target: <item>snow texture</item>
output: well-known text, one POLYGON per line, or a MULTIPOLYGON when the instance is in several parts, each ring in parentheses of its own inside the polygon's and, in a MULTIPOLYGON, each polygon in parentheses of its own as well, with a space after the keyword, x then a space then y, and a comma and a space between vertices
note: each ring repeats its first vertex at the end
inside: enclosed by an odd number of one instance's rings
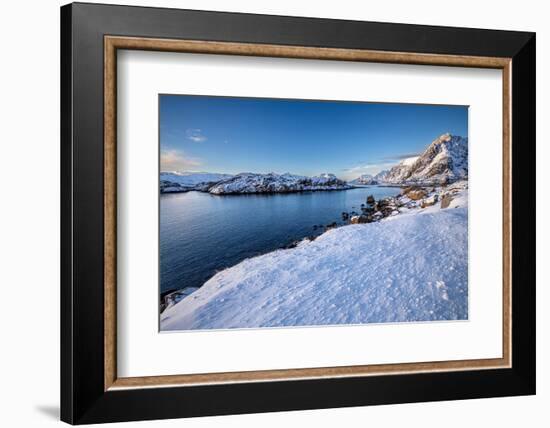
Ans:
POLYGON ((161 314, 161 330, 246 328, 376 323, 445 320, 465 320, 468 316, 468 252, 467 235, 468 207, 467 188, 455 186, 449 207, 442 210, 440 202, 426 208, 405 209, 398 215, 389 217, 377 223, 348 225, 328 231, 313 241, 303 241, 296 248, 280 250, 246 260, 215 275, 199 289, 161 314))

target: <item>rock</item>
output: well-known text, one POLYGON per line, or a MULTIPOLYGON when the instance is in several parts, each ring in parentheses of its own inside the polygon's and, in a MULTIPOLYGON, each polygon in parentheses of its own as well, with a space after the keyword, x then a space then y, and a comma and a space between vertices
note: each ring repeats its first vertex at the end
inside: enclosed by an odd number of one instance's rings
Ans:
POLYGON ((369 223, 373 221, 373 217, 370 215, 361 215, 359 218, 359 223, 369 223))
POLYGON ((167 308, 172 306, 176 304, 193 293, 194 291, 198 290, 198 287, 191 287, 189 286, 182 289, 176 290, 172 290, 166 293, 163 293, 160 297, 160 311, 161 313, 167 308))
POLYGON ((365 204, 361 204, 361 210, 363 214, 368 215, 373 214, 376 209, 376 203, 374 198, 372 194, 367 197, 366 203, 367 202, 365 206, 365 204))
POLYGON ((439 195, 435 194, 431 196, 422 200, 420 207, 423 208, 425 208, 429 206, 433 206, 434 204, 438 202, 438 196, 439 195))
POLYGON ((424 198, 427 196, 427 192, 424 189, 420 188, 413 188, 404 194, 410 199, 413 200, 419 200, 424 198))
POLYGON ((394 203, 393 199, 391 198, 384 198, 379 200, 377 205, 380 207, 382 207, 390 205, 394 203))
POLYGON ((453 198, 450 194, 446 194, 442 196, 441 201, 441 209, 444 209, 449 207, 450 203, 453 199, 453 198))
POLYGON ((349 219, 349 213, 345 212, 342 212, 342 218, 344 221, 349 219))
POLYGON ((417 187, 411 186, 406 186, 401 189, 401 195, 405 195, 410 191, 416 188, 417 187))
POLYGON ((351 224, 360 224, 369 223, 373 221, 373 217, 368 215, 361 215, 359 216, 352 216, 350 220, 351 224))
POLYGON ((334 228, 338 225, 337 224, 336 222, 333 222, 331 223, 326 226, 326 230, 329 230, 334 228))

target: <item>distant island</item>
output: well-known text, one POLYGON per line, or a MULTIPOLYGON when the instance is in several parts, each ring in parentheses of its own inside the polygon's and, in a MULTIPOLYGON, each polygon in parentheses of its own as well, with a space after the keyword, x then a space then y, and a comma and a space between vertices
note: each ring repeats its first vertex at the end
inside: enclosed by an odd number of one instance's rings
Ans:
POLYGON ((173 173, 161 172, 160 193, 184 192, 193 190, 207 192, 216 195, 243 194, 276 193, 285 193, 309 191, 338 190, 345 190, 353 187, 344 181, 337 178, 334 174, 326 173, 311 177, 295 175, 288 173, 283 174, 269 173, 265 174, 257 173, 241 173, 233 176, 224 174, 190 173, 173 173))

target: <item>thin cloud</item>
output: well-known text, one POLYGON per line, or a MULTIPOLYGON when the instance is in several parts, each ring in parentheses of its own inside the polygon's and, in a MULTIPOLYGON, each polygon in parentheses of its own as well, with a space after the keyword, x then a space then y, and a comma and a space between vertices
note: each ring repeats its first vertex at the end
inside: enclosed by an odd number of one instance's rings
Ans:
POLYGON ((390 156, 386 156, 379 158, 372 162, 368 163, 362 163, 359 165, 343 169, 343 171, 349 174, 372 174, 374 175, 383 170, 388 169, 396 165, 401 161, 408 158, 415 157, 419 155, 418 153, 403 153, 390 156))
POLYGON ((380 159, 381 161, 390 163, 391 162, 396 162, 396 163, 400 161, 408 158, 415 157, 419 156, 419 153, 402 153, 404 154, 400 154, 391 156, 387 156, 380 159))
POLYGON ((367 170, 372 171, 377 171, 374 173, 380 172, 381 170, 390 168, 396 164, 394 163, 389 162, 385 162, 383 163, 369 163, 362 165, 352 167, 343 169, 343 171, 351 173, 354 173, 363 172, 367 170))
POLYGON ((195 128, 191 128, 186 130, 186 135, 187 139, 192 141, 195 142, 203 142, 207 140, 206 136, 204 136, 201 130, 202 129, 195 128))
POLYGON ((384 170, 390 169, 396 163, 371 163, 344 169, 344 173, 342 174, 343 178, 347 180, 351 180, 365 174, 375 175, 384 170))
POLYGON ((193 169, 198 167, 202 165, 202 163, 199 159, 186 156, 183 152, 176 150, 162 150, 160 157, 160 161, 161 171, 183 171, 193 169))

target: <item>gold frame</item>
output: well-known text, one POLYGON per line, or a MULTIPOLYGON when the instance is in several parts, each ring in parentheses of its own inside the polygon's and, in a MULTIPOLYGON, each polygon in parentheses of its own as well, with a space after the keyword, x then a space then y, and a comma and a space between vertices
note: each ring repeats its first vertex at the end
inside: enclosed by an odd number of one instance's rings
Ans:
POLYGON ((104 387, 105 391, 113 389, 199 385, 206 384, 292 380, 318 378, 353 377, 374 375, 507 368, 511 367, 511 208, 511 185, 512 181, 511 154, 511 58, 427 54, 293 46, 146 38, 105 36, 104 41, 104 387), (452 66, 501 69, 503 80, 503 323, 503 358, 372 365, 216 373, 121 378, 117 377, 116 358, 116 189, 116 53, 118 49, 254 56, 405 64, 452 66))

